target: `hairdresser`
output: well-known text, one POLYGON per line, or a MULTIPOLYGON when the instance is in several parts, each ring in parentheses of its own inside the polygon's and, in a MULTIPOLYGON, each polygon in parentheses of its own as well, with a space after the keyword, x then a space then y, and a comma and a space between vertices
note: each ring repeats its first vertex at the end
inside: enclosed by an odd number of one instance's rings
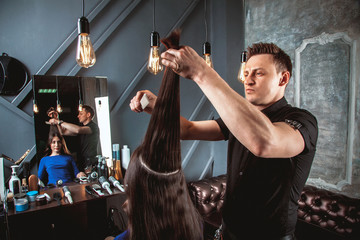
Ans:
MULTIPOLYGON (((186 46, 178 50, 170 49, 161 54, 162 64, 171 68, 182 77, 187 78, 195 82, 214 106, 220 116, 220 119, 203 121, 189 121, 181 116, 181 138, 192 140, 228 140, 227 181, 227 188, 224 205, 222 212, 223 221, 222 228, 222 235, 224 240, 243 239, 272 239, 277 240, 296 239, 294 235, 297 218, 297 201, 309 174, 316 148, 318 130, 316 118, 312 114, 305 110, 293 107, 288 104, 284 96, 286 87, 289 83, 292 71, 292 66, 290 58, 285 52, 273 43, 257 43, 248 48, 248 59, 246 63, 244 84, 245 92, 245 98, 236 92, 190 47, 186 46)), ((131 101, 130 106, 133 111, 151 113, 157 97, 149 91, 139 91, 131 101), (150 103, 143 111, 139 102, 144 92, 148 96, 150 103)))

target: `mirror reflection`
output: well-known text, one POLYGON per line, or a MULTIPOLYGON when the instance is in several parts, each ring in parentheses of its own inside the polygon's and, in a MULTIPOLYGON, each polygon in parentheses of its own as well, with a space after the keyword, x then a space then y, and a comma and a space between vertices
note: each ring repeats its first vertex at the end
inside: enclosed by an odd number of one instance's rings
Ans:
POLYGON ((34 114, 34 120, 37 151, 37 161, 39 168, 39 178, 46 184, 58 184, 56 181, 60 180, 67 183, 76 177, 78 178, 84 176, 92 171, 92 167, 97 163, 96 155, 101 154, 101 149, 99 141, 99 130, 95 109, 95 98, 107 95, 107 85, 106 78, 102 77, 83 77, 34 75, 34 102, 37 106, 38 112, 34 114))

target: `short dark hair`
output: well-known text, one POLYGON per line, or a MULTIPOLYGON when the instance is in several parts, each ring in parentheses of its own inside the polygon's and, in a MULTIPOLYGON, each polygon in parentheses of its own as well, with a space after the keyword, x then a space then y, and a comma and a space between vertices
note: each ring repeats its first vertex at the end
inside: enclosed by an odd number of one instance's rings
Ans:
POLYGON ((90 115, 91 119, 93 118, 95 113, 92 107, 88 105, 83 105, 83 109, 88 113, 90 113, 91 117, 90 115))
POLYGON ((283 50, 273 43, 265 43, 259 42, 261 43, 256 43, 251 46, 250 45, 247 49, 247 60, 251 58, 253 56, 261 54, 269 54, 273 56, 274 62, 278 73, 284 71, 289 71, 291 78, 292 72, 292 65, 291 60, 288 54, 286 54, 283 50))

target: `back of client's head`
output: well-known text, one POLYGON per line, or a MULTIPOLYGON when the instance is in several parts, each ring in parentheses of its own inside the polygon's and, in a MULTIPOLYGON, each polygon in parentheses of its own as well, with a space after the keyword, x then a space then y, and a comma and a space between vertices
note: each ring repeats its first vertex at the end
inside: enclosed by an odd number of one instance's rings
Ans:
MULTIPOLYGON (((170 69, 166 68, 159 93, 143 143, 136 149, 132 155, 129 167, 126 172, 125 183, 127 186, 129 227, 131 240, 135 240, 139 239, 144 240, 175 240, 190 239, 195 240, 202 239, 202 231, 201 218, 194 207, 189 196, 184 175, 181 168, 180 139, 180 109, 179 76, 170 69)), ((163 39, 162 42, 167 48, 178 48, 180 32, 175 30, 167 39, 163 39)))

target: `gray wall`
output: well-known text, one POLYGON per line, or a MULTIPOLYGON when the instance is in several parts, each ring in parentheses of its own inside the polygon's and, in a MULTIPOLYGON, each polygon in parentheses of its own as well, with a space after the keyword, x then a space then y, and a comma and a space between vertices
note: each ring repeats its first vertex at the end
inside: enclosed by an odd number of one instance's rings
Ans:
POLYGON ((359 132, 360 128, 359 117, 359 109, 360 97, 359 93, 360 65, 359 43, 360 37, 360 2, 356 0, 295 0, 291 1, 285 0, 268 1, 246 0, 246 15, 246 45, 256 42, 274 42, 289 54, 293 62, 293 77, 287 89, 286 97, 291 104, 308 109, 317 117, 319 125, 319 137, 317 151, 311 171, 308 184, 331 189, 355 197, 360 197, 360 143, 359 132))
MULTIPOLYGON (((24 63, 32 75, 107 76, 111 113, 112 141, 121 145, 127 144, 132 151, 139 145, 145 133, 149 119, 146 114, 137 114, 130 111, 128 104, 133 95, 140 89, 149 89, 157 93, 163 74, 153 76, 145 70, 149 49, 149 40, 152 29, 152 0, 123 0, 85 0, 85 14, 90 22, 91 39, 96 51, 97 62, 92 68, 82 69, 76 65, 75 58, 77 27, 77 19, 82 15, 81 0, 38 0, 34 1, 18 0, 0 0, 0 53, 4 52, 24 63)), ((215 69, 240 93, 242 88, 235 79, 239 63, 239 57, 244 45, 243 1, 213 1, 207 0, 209 39, 212 45, 212 53, 215 69)), ((35 138, 33 126, 32 99, 32 86, 30 82, 18 96, 0 96, 0 154, 4 154, 16 160, 28 149, 32 150, 25 161, 30 161, 35 155, 35 138)), ((173 28, 182 28, 181 44, 191 46, 200 54, 205 39, 204 18, 204 1, 196 0, 156 0, 156 29, 164 38, 173 28)), ((224 141, 215 143, 192 141, 183 141, 182 146, 183 164, 188 181, 211 175, 218 175, 226 172, 226 145, 224 141)), ((196 120, 216 118, 217 113, 197 86, 189 80, 182 80, 181 85, 181 115, 196 120)))

